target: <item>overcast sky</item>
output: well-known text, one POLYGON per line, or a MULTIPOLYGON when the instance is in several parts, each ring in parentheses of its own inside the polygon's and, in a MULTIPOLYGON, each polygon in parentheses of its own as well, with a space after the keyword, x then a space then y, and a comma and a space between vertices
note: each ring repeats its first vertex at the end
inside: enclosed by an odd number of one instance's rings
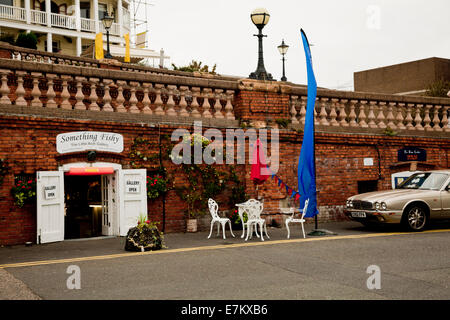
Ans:
POLYGON ((186 65, 193 59, 209 65, 217 64, 217 70, 219 74, 247 77, 257 67, 257 38, 252 35, 258 33, 250 18, 250 14, 255 8, 262 7, 267 9, 271 17, 263 32, 268 37, 264 39, 264 60, 266 69, 277 80, 281 79, 282 62, 277 47, 283 39, 290 46, 286 58, 286 74, 288 81, 300 84, 306 84, 305 57, 301 41, 300 28, 304 29, 312 46, 313 63, 318 86, 343 90, 353 90, 353 72, 431 57, 450 58, 450 0, 311 0, 151 0, 152 6, 148 7, 149 48, 156 50, 163 48, 171 58, 169 62, 181 66, 186 65))

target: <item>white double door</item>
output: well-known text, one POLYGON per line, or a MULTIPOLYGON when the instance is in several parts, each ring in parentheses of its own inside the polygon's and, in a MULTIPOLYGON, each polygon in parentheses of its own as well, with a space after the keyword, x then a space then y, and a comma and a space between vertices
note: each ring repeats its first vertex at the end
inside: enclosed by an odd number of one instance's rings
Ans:
MULTIPOLYGON (((102 201, 102 235, 116 235, 125 236, 130 228, 136 225, 140 214, 147 215, 146 169, 117 169, 114 174, 108 175, 102 175, 101 179, 102 201)), ((64 204, 64 171, 38 171, 37 177, 37 243, 44 243, 60 241, 64 241, 65 202, 64 204)))

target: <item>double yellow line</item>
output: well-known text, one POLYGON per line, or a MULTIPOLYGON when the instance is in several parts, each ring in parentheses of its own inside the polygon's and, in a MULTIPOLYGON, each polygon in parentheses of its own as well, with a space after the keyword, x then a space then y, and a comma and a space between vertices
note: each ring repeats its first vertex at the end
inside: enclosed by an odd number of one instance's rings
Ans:
POLYGON ((96 256, 73 258, 49 260, 35 261, 0 265, 0 269, 38 266, 54 264, 59 264, 101 260, 150 255, 167 254, 183 252, 199 251, 223 249, 244 247, 263 246, 267 245, 286 244, 319 241, 354 239, 370 238, 403 235, 415 235, 427 233, 433 233, 450 232, 450 229, 440 229, 438 230, 430 230, 419 233, 395 232, 397 233, 378 233, 357 235, 335 236, 330 236, 315 238, 306 238, 286 240, 281 240, 258 242, 249 242, 225 245, 204 246, 198 247, 173 249, 153 251, 126 253, 96 256))

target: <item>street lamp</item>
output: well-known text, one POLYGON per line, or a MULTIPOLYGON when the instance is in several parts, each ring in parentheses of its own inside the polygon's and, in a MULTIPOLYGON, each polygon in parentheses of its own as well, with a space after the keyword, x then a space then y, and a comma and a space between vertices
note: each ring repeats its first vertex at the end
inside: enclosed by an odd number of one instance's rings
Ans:
POLYGON ((112 59, 113 57, 110 52, 109 35, 109 29, 111 28, 114 18, 115 17, 111 16, 106 12, 102 20, 103 25, 106 30, 107 36, 107 52, 105 56, 105 58, 112 59))
POLYGON ((283 60, 282 67, 283 65, 281 81, 287 81, 287 79, 285 75, 285 54, 287 53, 289 46, 285 44, 284 39, 282 40, 282 44, 277 47, 279 51, 282 56, 282 62, 283 60))
POLYGON ((265 80, 273 80, 271 74, 267 73, 264 66, 263 54, 263 50, 262 39, 267 36, 262 34, 262 30, 269 21, 270 16, 267 10, 263 8, 257 8, 252 12, 250 16, 252 21, 258 29, 259 33, 257 35, 253 35, 258 37, 258 63, 256 71, 251 73, 248 77, 252 79, 265 80))

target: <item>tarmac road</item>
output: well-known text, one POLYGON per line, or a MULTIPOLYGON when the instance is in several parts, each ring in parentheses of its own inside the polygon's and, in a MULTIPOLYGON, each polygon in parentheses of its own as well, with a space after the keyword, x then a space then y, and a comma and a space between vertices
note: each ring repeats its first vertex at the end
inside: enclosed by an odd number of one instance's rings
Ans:
MULTIPOLYGON (((321 299, 425 299, 450 300, 450 224, 439 225, 420 233, 405 233, 397 229, 365 229, 352 221, 318 226, 337 232, 338 236, 300 238, 298 228, 291 233, 295 236, 290 240, 286 240, 286 229, 269 229, 271 239, 263 242, 254 238, 247 242, 240 238, 240 231, 235 232, 237 237, 231 238, 228 230, 226 241, 218 237, 206 240, 207 233, 165 235, 168 249, 155 252, 130 254, 123 251, 123 238, 82 241, 66 241, 56 244, 27 247, 0 248, 0 295, 1 299, 72 299, 180 299, 195 300, 199 299, 228 300, 240 299, 251 300, 280 299, 284 300, 321 299), (67 267, 74 264, 80 268, 81 289, 67 289, 67 279, 72 275, 67 273, 67 267), (367 282, 372 273, 367 273, 368 267, 374 265, 380 268, 380 289, 368 289, 367 282), (2 279, 8 279, 13 285, 6 285, 2 279)), ((313 226, 307 225, 307 233, 313 226)))

